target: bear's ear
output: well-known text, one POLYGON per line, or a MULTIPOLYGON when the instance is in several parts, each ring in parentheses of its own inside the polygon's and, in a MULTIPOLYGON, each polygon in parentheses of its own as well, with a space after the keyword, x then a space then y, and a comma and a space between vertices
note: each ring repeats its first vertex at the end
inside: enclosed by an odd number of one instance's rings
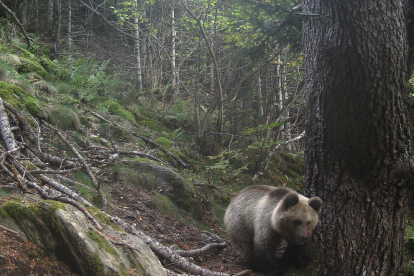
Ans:
POLYGON ((319 211, 322 205, 322 200, 318 197, 313 197, 311 198, 310 198, 308 202, 310 207, 314 209, 316 212, 320 212, 319 211))
POLYGON ((285 210, 289 209, 289 208, 294 206, 299 202, 299 198, 297 194, 295 193, 289 193, 283 198, 282 207, 283 205, 283 210, 285 210))

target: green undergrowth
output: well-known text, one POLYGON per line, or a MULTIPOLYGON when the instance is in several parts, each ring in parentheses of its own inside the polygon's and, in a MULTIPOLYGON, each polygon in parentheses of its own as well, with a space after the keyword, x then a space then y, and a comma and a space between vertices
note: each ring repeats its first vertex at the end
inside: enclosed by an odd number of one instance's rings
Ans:
POLYGON ((408 273, 412 273, 409 275, 414 275, 414 223, 410 221, 407 225, 405 231, 404 239, 405 247, 405 259, 404 271, 408 273))

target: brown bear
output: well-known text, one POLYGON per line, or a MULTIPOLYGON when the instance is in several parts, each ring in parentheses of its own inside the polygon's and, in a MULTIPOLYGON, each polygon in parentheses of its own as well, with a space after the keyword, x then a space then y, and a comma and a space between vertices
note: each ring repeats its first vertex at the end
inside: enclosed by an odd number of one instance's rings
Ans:
POLYGON ((224 222, 229 239, 240 249, 242 255, 254 271, 261 272, 267 275, 281 275, 292 265, 301 266, 305 265, 311 260, 310 243, 312 232, 318 222, 322 201, 319 197, 308 198, 288 188, 259 185, 244 188, 237 196, 233 198, 225 213, 224 222), (277 257, 277 252, 281 247, 285 240, 289 244, 281 259, 277 257))

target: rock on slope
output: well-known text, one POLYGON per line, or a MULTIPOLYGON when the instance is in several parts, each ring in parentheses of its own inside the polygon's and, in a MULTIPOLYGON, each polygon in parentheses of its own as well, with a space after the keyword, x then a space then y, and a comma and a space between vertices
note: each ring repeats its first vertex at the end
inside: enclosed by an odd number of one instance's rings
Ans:
POLYGON ((50 257, 62 260, 69 264, 73 271, 81 275, 129 275, 131 271, 141 275, 159 276, 167 274, 158 259, 146 244, 138 238, 122 231, 119 231, 108 225, 104 225, 102 232, 98 232, 86 217, 78 210, 72 206, 51 201, 43 201, 28 204, 23 201, 11 200, 0 207, 0 224, 18 232, 21 237, 43 248, 50 257))

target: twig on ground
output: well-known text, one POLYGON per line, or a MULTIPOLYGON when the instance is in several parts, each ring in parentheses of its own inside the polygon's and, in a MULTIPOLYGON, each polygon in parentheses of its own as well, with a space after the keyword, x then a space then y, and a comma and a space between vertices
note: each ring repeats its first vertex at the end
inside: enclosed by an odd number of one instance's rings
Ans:
POLYGON ((5 231, 9 232, 13 234, 17 234, 15 235, 19 234, 15 231, 8 228, 4 226, 0 225, 0 229, 4 230, 5 231))
POLYGON ((185 271, 196 275, 213 276, 229 276, 229 274, 225 273, 211 271, 196 265, 190 262, 183 257, 177 254, 171 249, 163 245, 157 241, 141 232, 137 230, 131 225, 127 223, 120 218, 111 216, 112 220, 117 223, 129 233, 134 235, 144 240, 156 254, 166 259, 179 268, 185 271))
POLYGON ((198 256, 214 249, 222 249, 226 247, 228 245, 225 243, 211 243, 213 244, 208 244, 203 247, 198 249, 188 250, 174 250, 174 252, 184 257, 191 257, 198 256))
POLYGON ((60 131, 49 124, 45 123, 46 127, 47 126, 55 132, 61 139, 71 150, 82 164, 92 182, 97 190, 100 197, 102 201, 102 209, 105 210, 107 209, 107 200, 106 196, 103 192, 102 187, 97 181, 96 179, 85 160, 74 147, 64 136, 60 131))
POLYGON ((162 151, 170 156, 179 163, 179 165, 183 167, 183 168, 187 168, 190 166, 181 159, 174 154, 172 153, 167 149, 154 141, 148 138, 141 136, 139 137, 146 142, 150 143, 158 149, 162 151))
POLYGON ((39 186, 39 185, 24 178, 19 174, 16 176, 5 166, 3 162, 1 162, 0 165, 5 172, 12 178, 17 181, 19 181, 23 182, 28 186, 35 189, 43 198, 50 199, 70 204, 76 207, 93 223, 97 230, 102 231, 102 228, 95 218, 78 202, 70 198, 63 197, 61 193, 56 191, 51 191, 53 190, 46 191, 44 187, 39 186), (54 196, 50 196, 47 192, 51 192, 56 195, 54 196))

